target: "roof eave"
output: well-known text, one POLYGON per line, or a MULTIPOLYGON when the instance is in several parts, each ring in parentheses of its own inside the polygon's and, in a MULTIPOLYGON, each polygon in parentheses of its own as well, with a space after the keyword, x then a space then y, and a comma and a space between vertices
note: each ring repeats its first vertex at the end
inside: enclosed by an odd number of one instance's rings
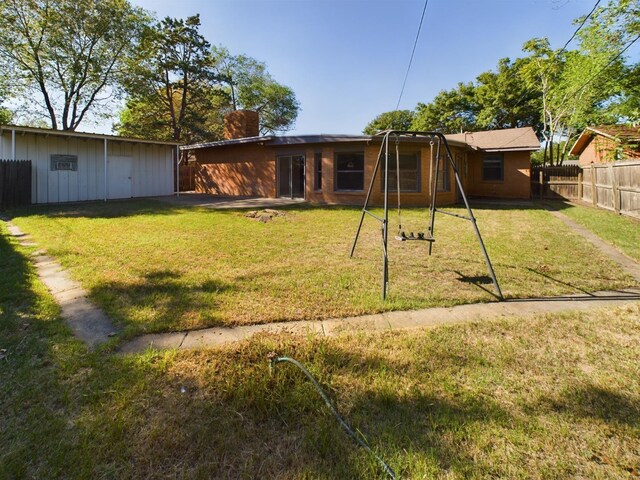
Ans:
POLYGON ((11 131, 36 134, 48 136, 49 135, 68 137, 92 139, 133 143, 151 144, 173 146, 178 146, 182 143, 174 141, 165 141, 124 137, 113 135, 102 134, 83 132, 79 132, 63 130, 57 130, 34 127, 29 127, 5 124, 7 125, 0 125, 0 132, 5 131, 11 131))

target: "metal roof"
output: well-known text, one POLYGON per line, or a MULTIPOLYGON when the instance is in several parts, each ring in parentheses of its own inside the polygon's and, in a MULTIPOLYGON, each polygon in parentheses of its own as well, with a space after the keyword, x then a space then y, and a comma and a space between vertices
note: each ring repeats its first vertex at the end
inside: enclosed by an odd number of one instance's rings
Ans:
MULTIPOLYGON (((237 145, 258 143, 273 146, 313 144, 324 143, 351 143, 378 142, 382 141, 382 136, 376 135, 356 135, 334 134, 317 134, 315 135, 275 136, 269 136, 247 137, 238 139, 226 140, 181 146, 180 150, 192 150, 206 148, 213 148, 237 145)), ((403 138, 403 141, 419 143, 423 143, 427 140, 423 138, 403 138)), ((446 136, 449 143, 458 146, 465 146, 465 144, 455 139, 450 139, 446 136)))
POLYGON ((170 141, 163 141, 125 137, 114 135, 70 131, 64 130, 56 130, 52 129, 12 125, 6 124, 8 125, 0 125, 0 132, 5 131, 12 131, 24 133, 31 133, 49 136, 50 135, 68 137, 107 140, 123 142, 136 143, 155 144, 160 145, 179 146, 182 142, 170 141))

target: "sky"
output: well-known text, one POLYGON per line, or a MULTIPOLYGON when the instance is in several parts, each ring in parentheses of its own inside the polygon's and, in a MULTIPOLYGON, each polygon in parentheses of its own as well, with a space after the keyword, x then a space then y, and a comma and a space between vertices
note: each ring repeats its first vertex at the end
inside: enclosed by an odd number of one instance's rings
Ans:
MULTIPOLYGON (((312 134, 327 133, 358 134, 378 114, 395 109, 409 61, 425 0, 179 0, 132 0, 134 4, 156 13, 158 17, 185 17, 199 13, 202 25, 201 32, 211 44, 225 46, 233 54, 245 54, 265 63, 275 80, 292 88, 302 106, 295 127, 287 134, 312 134)), ((429 0, 413 63, 400 105, 400 109, 414 109, 418 102, 428 103, 439 91, 455 87, 458 82, 472 81, 480 73, 495 68, 500 58, 522 56, 522 43, 533 37, 548 37, 553 48, 561 48, 577 27, 571 21, 591 10, 596 0, 429 0)))

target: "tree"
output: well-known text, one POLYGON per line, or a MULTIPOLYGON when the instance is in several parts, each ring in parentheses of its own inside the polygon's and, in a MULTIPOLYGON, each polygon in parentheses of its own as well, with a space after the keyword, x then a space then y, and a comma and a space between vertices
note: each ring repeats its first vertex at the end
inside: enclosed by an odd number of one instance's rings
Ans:
POLYGON ((26 107, 33 112, 33 101, 38 113, 48 120, 52 129, 74 130, 86 119, 89 112, 96 113, 101 107, 108 106, 119 93, 119 75, 124 58, 136 45, 136 39, 142 25, 147 17, 142 9, 132 7, 126 0, 5 0, 0 5, 0 67, 11 77, 13 101, 30 104, 26 107))
POLYGON ((475 101, 475 86, 471 83, 459 83, 455 89, 440 92, 429 104, 418 103, 414 120, 412 124, 412 130, 437 131, 444 133, 453 133, 474 130, 478 113, 478 107, 475 101))
POLYGON ((411 130, 415 115, 414 111, 408 110, 395 110, 393 111, 385 112, 379 115, 364 127, 363 133, 369 135, 373 135, 378 132, 390 129, 399 130, 411 130))
POLYGON ((209 51, 210 44, 199 32, 200 22, 199 15, 183 19, 173 19, 168 17, 153 25, 145 28, 142 34, 139 51, 130 59, 126 87, 129 96, 125 108, 115 129, 122 135, 140 135, 189 142, 196 141, 206 135, 203 128, 207 111, 212 108, 211 93, 216 80, 213 69, 214 61, 209 51))
POLYGON ((228 102, 226 110, 233 110, 244 109, 257 111, 260 115, 260 134, 281 132, 292 129, 300 109, 300 105, 292 89, 275 81, 268 72, 265 64, 245 55, 231 55, 225 47, 215 47, 212 52, 216 59, 216 71, 221 84, 218 94, 226 98, 228 102))

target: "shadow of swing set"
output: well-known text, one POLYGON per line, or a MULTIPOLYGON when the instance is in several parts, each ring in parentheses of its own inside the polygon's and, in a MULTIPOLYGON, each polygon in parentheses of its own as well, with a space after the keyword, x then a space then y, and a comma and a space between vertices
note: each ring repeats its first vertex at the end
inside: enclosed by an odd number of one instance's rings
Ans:
POLYGON ((397 208, 398 212, 398 233, 394 238, 400 242, 414 241, 423 241, 429 243, 429 255, 431 255, 434 241, 435 214, 438 213, 463 219, 471 222, 486 263, 488 270, 499 300, 504 299, 491 262, 482 239, 476 220, 470 207, 460 179, 458 169, 453 159, 449 145, 444 135, 438 132, 428 132, 393 130, 385 130, 375 135, 383 138, 365 200, 359 224, 351 248, 350 257, 353 257, 365 216, 369 215, 381 223, 383 259, 382 264, 382 299, 386 300, 389 279, 388 272, 389 193, 389 165, 392 158, 390 143, 392 137, 395 144, 397 208), (429 222, 427 232, 411 232, 407 235, 402 226, 401 213, 400 162, 400 144, 403 140, 407 141, 420 139, 428 141, 430 145, 430 168, 429 189, 430 195, 429 222), (437 181, 439 173, 439 160, 442 149, 454 173, 455 181, 467 211, 467 215, 461 215, 436 208, 437 192, 437 181), (368 208, 376 177, 383 159, 384 163, 383 181, 384 189, 383 217, 381 217, 371 212, 368 208))

